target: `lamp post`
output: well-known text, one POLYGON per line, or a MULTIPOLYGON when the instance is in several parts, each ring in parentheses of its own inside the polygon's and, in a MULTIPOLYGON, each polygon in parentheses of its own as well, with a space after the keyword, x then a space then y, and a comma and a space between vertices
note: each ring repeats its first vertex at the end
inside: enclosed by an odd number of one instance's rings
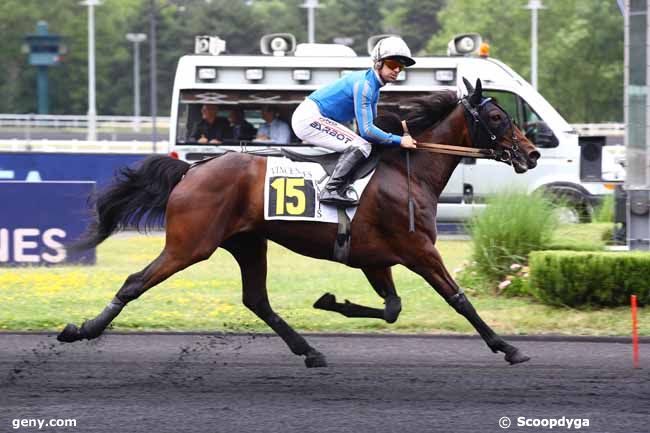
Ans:
POLYGON ((139 77, 140 65, 140 52, 139 47, 141 42, 146 41, 147 35, 143 33, 129 33, 125 35, 127 40, 133 43, 134 49, 134 68, 133 72, 134 80, 134 126, 136 131, 139 131, 140 127, 140 81, 139 77))
POLYGON ((87 133, 87 141, 96 141, 97 137, 96 128, 96 118, 97 114, 96 110, 95 89, 95 30, 94 7, 101 4, 101 0, 83 0, 80 4, 88 7, 88 94, 87 133))
POLYGON ((308 43, 315 43, 315 9, 320 7, 317 0, 305 0, 305 4, 299 6, 307 9, 308 19, 308 43))
POLYGON ((538 85, 537 67, 538 63, 537 53, 538 19, 538 10, 543 9, 542 0, 529 0, 528 5, 524 7, 531 10, 531 84, 537 91, 538 85))
POLYGON ((157 112, 157 80, 156 47, 156 20, 157 10, 155 0, 150 0, 150 106, 152 126, 152 147, 153 153, 157 153, 157 126, 156 122, 157 112))

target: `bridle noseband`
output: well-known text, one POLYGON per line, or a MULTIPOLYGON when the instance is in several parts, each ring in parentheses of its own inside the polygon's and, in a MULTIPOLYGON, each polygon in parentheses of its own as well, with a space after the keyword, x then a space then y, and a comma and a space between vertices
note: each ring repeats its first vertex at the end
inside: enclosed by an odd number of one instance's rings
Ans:
POLYGON ((463 105, 472 143, 477 148, 491 151, 491 157, 496 160, 512 165, 513 158, 521 159, 519 141, 516 136, 512 120, 505 110, 501 107, 491 98, 484 98, 475 108, 465 96, 458 102, 463 105), (488 103, 491 103, 498 107, 505 116, 507 120, 507 124, 505 128, 496 135, 481 116, 481 112, 488 103), (500 138, 502 138, 508 126, 512 132, 512 146, 508 148, 500 144, 500 138))

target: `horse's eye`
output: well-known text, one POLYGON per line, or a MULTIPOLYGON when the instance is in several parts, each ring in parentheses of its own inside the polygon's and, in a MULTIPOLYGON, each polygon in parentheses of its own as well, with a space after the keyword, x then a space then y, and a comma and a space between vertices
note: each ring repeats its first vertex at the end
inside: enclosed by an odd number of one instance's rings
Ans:
POLYGON ((500 114, 496 113, 498 114, 494 114, 490 115, 490 119, 495 122, 499 122, 501 119, 501 118, 500 114))

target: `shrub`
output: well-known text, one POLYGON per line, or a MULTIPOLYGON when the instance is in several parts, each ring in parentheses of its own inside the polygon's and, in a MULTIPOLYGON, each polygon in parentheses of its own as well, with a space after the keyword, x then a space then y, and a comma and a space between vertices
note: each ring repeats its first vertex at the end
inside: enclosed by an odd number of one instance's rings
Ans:
POLYGON ((544 302, 572 306, 615 306, 628 305, 630 294, 636 294, 640 303, 647 303, 650 299, 650 280, 647 273, 650 268, 650 254, 639 252, 586 252, 564 251, 537 251, 530 254, 529 259, 531 275, 530 283, 532 294, 544 302))
POLYGON ((605 243, 601 241, 583 240, 569 239, 554 239, 544 250, 553 250, 576 251, 601 251, 604 249, 605 243))
POLYGON ((554 230, 558 224, 551 200, 541 193, 528 194, 523 191, 509 191, 490 198, 484 211, 472 218, 468 226, 469 231, 472 237, 472 254, 478 271, 490 278, 496 280, 508 274, 510 265, 514 263, 525 263, 530 252, 536 250, 544 250, 551 241, 554 230))

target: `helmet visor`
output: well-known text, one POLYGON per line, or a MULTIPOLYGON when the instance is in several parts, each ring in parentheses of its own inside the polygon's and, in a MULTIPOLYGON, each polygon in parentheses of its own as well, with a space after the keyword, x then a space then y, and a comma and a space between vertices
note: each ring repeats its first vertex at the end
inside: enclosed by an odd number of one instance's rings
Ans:
POLYGON ((394 59, 388 59, 384 60, 384 65, 388 67, 389 69, 394 70, 398 68, 400 72, 404 70, 405 66, 404 64, 394 59))

